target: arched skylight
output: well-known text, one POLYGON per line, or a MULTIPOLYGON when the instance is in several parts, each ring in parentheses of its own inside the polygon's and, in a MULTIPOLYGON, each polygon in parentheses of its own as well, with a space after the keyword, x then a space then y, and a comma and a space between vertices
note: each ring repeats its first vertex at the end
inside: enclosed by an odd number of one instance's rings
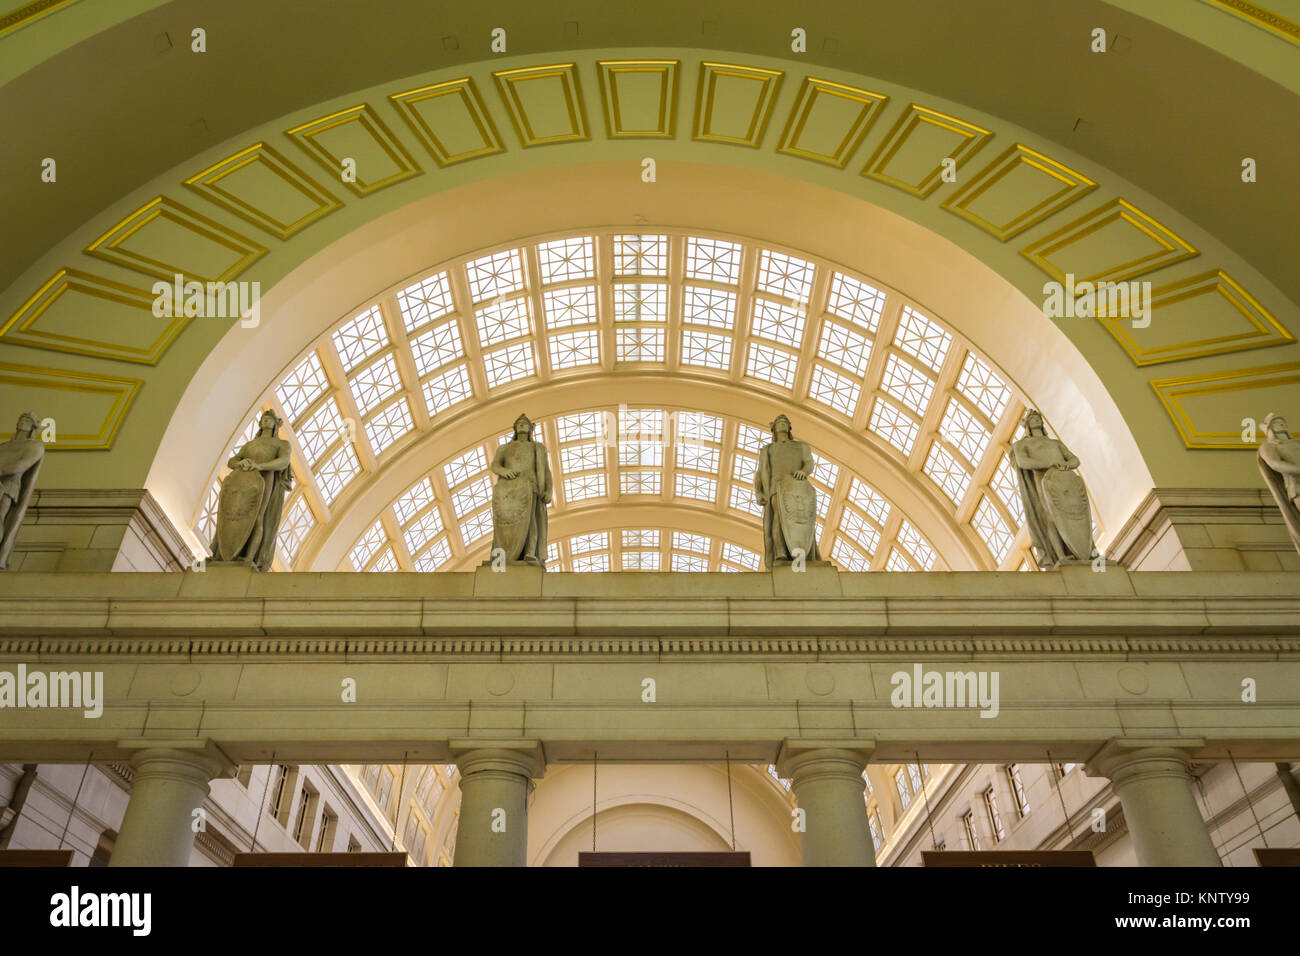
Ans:
MULTIPOLYGON (((276 567, 309 568, 335 514, 402 450, 486 398, 537 388, 570 377, 655 373, 724 383, 810 409, 912 474, 985 549, 985 567, 1029 568, 1018 490, 1006 451, 1027 403, 968 342, 912 303, 828 264, 731 238, 664 231, 642 234, 606 230, 512 246, 449 264, 381 296, 317 341, 269 388, 262 405, 281 413, 292 446, 295 489, 286 503, 276 567)), ((633 401, 583 408, 540 419, 538 436, 549 448, 556 490, 551 516, 551 567, 568 570, 741 570, 755 567, 761 545, 750 482, 758 448, 769 439, 765 425, 738 417, 633 401), (615 503, 668 502, 680 517, 651 521, 609 510, 599 526, 565 530, 568 518, 615 503)), ((444 459, 378 512, 339 564, 344 570, 466 570, 484 557, 491 537, 489 456, 508 435, 492 434, 444 459)), ((822 555, 846 570, 939 570, 950 566, 907 515, 863 475, 851 474, 832 448, 816 448, 822 555)), ((210 541, 226 453, 196 518, 196 531, 210 541)), ((232 442, 232 451, 254 432, 249 423, 232 442)))

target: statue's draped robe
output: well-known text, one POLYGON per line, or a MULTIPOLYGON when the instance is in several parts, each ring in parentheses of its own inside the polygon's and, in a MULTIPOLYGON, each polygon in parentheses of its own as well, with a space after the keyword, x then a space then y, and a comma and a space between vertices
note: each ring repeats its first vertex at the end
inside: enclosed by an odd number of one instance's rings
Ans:
POLYGON ((1013 443, 1012 453, 1027 524, 1033 544, 1038 551, 1039 567, 1055 567, 1065 560, 1089 561, 1093 555, 1091 513, 1083 480, 1074 470, 1053 468, 1074 456, 1061 442, 1045 436, 1028 436, 1013 443))
MULTIPOLYGON (((1300 496, 1300 479, 1296 475, 1283 473, 1273 469, 1268 457, 1274 457, 1278 460, 1287 461, 1281 453, 1279 445, 1286 444, 1291 448, 1300 449, 1300 441, 1292 439, 1284 443, 1271 443, 1267 441, 1260 446, 1257 457, 1257 462, 1262 475, 1271 492, 1281 512, 1295 546, 1300 550, 1300 510, 1297 506, 1297 500, 1300 496)), ((1289 457, 1300 458, 1300 453, 1289 457)), ((1296 464, 1293 460, 1287 464, 1296 464)))
POLYGON ((492 554, 502 549, 507 561, 520 561, 545 565, 547 541, 547 506, 542 497, 551 490, 551 475, 545 446, 533 441, 516 439, 504 444, 499 450, 493 465, 517 472, 516 479, 507 479, 499 476, 493 490, 493 531, 492 554))
POLYGON ((813 465, 811 450, 807 443, 790 440, 770 443, 761 449, 755 480, 755 489, 762 500, 765 568, 771 569, 776 561, 792 561, 796 550, 802 550, 806 561, 821 561, 816 535, 816 491, 809 481, 795 479, 792 474, 804 464, 810 473, 813 465))
MULTIPOLYGON (((269 571, 274 557, 277 532, 281 521, 284 502, 291 486, 291 469, 287 467, 278 471, 246 472, 261 479, 262 485, 261 495, 246 538, 233 554, 223 555, 219 546, 220 526, 211 546, 212 555, 220 560, 249 561, 258 571, 269 571)), ((247 458, 259 464, 264 464, 289 455, 287 442, 272 436, 257 436, 243 446, 234 458, 247 458)), ((228 484, 239 472, 232 471, 223 482, 218 506, 219 522, 228 484)))
POLYGON ((0 445, 0 493, 11 501, 0 530, 0 570, 7 569, 9 556, 34 490, 37 476, 42 463, 45 450, 44 443, 37 439, 13 439, 0 445))

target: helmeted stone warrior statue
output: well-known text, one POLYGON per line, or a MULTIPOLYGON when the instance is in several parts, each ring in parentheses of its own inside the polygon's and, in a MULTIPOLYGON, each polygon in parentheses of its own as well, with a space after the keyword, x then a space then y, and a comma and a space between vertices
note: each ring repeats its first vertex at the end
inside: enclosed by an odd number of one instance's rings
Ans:
POLYGON ((45 444, 36 437, 39 421, 33 412, 24 412, 18 418, 13 439, 0 444, 0 570, 7 570, 16 537, 34 491, 36 479, 45 453, 45 444))
POLYGON ((1300 552, 1300 440, 1291 437, 1286 420, 1280 415, 1270 413, 1265 419, 1263 425, 1265 436, 1258 450, 1258 466, 1281 512, 1294 545, 1300 552))
POLYGON ((1091 511, 1084 483, 1076 470, 1081 462, 1061 441, 1047 437, 1041 414, 1032 408, 1022 421, 1026 436, 1013 443, 1011 448, 1012 462, 1016 469, 1022 503, 1038 565, 1042 568, 1055 568, 1064 563, 1088 562, 1097 555, 1093 542, 1091 511))
POLYGON ((490 469, 498 478, 493 490, 492 514, 493 520, 492 550, 489 561, 503 551, 506 562, 545 566, 547 542, 547 507, 552 499, 552 478, 547 451, 541 443, 532 440, 533 423, 522 413, 513 425, 514 437, 499 447, 490 469))
POLYGON ((773 441, 762 448, 754 479, 754 489, 763 509, 764 557, 766 569, 793 562, 801 552, 805 562, 820 562, 816 533, 816 491, 808 479, 816 467, 809 444, 793 439, 790 420, 783 414, 770 424, 773 441))
POLYGON ((259 571, 270 571, 285 498, 292 486, 289 442, 276 434, 281 421, 273 411, 267 410, 259 417, 259 433, 226 462, 232 470, 223 480, 218 499, 216 532, 211 547, 214 561, 247 563, 259 571))

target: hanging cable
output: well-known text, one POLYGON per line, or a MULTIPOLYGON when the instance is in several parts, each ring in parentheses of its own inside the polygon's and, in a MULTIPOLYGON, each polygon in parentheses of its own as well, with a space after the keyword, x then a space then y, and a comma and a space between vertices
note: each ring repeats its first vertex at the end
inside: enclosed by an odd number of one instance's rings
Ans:
POLYGON ((593 803, 592 826, 592 853, 596 852, 596 835, 597 791, 597 771, 598 753, 593 750, 593 803))
POLYGON ((68 817, 59 840, 58 849, 62 849, 64 840, 65 839, 76 808, 80 793, 91 765, 91 761, 93 758, 93 750, 89 755, 80 781, 70 808, 68 817))
POLYGON ((732 795, 732 787, 729 757, 729 751, 724 751, 724 755, 726 762, 726 771, 730 820, 731 842, 733 853, 736 849, 736 845, 734 815, 734 807, 732 795))
MULTIPOLYGON (((939 847, 935 835, 931 817, 931 809, 928 800, 928 790, 924 776, 922 776, 922 784, 921 789, 926 808, 926 820, 930 833, 934 850, 938 851, 939 847)), ((914 751, 917 765, 919 771, 921 764, 918 751, 914 751)))
POLYGON ((1057 768, 1051 757, 1050 750, 1046 751, 1049 765, 1049 774, 1052 778, 1054 782, 1057 795, 1062 809, 1070 839, 1070 844, 1073 845, 1074 838, 1070 816, 1065 804, 1059 783, 1060 778, 1057 774, 1057 768))
POLYGON ((1248 791, 1245 785, 1234 757, 1229 749, 1227 752, 1251 813, 1264 845, 1264 847, 1268 847, 1267 839, 1264 831, 1256 814, 1248 791))

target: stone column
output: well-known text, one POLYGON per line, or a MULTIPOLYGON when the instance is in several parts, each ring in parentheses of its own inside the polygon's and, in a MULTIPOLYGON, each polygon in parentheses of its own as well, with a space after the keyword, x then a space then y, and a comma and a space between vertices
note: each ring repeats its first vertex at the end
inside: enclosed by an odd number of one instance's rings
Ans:
POLYGON ((1193 794, 1189 749, 1204 743, 1200 741, 1129 740, 1115 737, 1087 762, 1085 769, 1089 776, 1108 777, 1121 802, 1127 827, 1135 846, 1139 866, 1222 866, 1193 794))
POLYGON ((138 750, 130 760, 135 772, 128 804, 109 863, 113 867, 140 866, 188 866, 196 833, 194 811, 200 807, 209 792, 209 782, 233 768, 212 749, 173 749, 161 746, 138 750))
POLYGON ((532 779, 544 775, 545 761, 541 746, 536 742, 489 742, 456 741, 451 746, 460 775, 461 799, 453 866, 525 866, 527 853, 527 799, 533 788, 532 779))
POLYGON ((856 741, 833 741, 819 742, 786 740, 777 758, 777 772, 791 780, 804 827, 801 837, 803 866, 875 866, 875 853, 865 807, 863 772, 873 748, 862 748, 856 741))

